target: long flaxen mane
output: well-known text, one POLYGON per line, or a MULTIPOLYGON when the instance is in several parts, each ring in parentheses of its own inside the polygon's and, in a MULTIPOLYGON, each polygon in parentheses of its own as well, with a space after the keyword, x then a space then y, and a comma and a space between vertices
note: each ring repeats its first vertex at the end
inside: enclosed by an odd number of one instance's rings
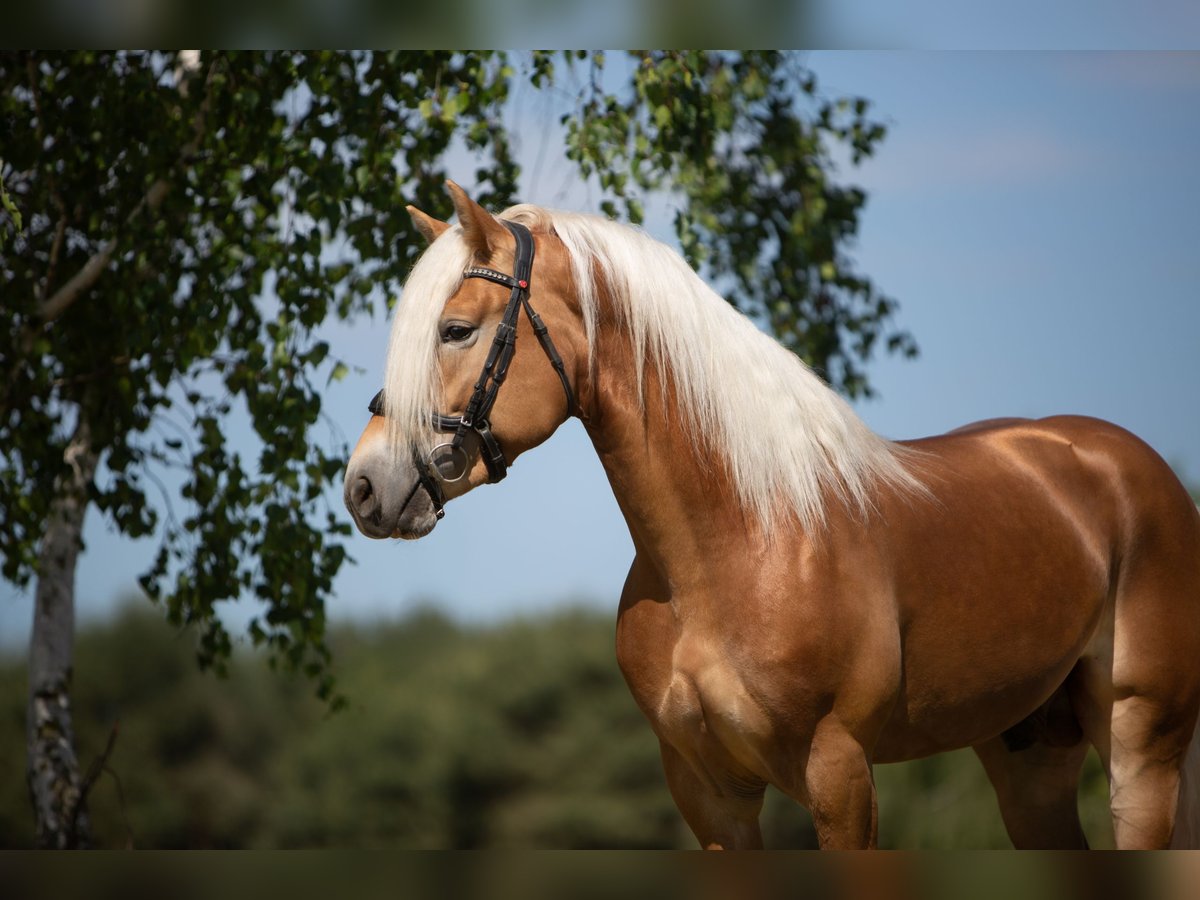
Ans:
MULTIPOLYGON (((568 251, 591 353, 601 297, 608 297, 631 339, 641 402, 647 363, 667 373, 677 397, 660 399, 694 436, 698 456, 722 462, 744 508, 769 532, 782 516, 792 516, 807 530, 823 526, 830 497, 865 515, 872 509, 872 494, 882 483, 919 495, 927 492, 910 470, 911 453, 873 433, 841 398, 803 363, 712 290, 675 251, 636 228, 589 215, 519 204, 500 215, 537 231, 556 233, 568 251)), ((386 410, 397 445, 427 449, 434 441, 429 414, 442 405, 438 357, 438 320, 445 304, 458 288, 470 254, 457 225, 435 240, 411 272, 393 322, 385 375, 386 410)), ((535 262, 532 298, 537 300, 537 271, 535 262)))

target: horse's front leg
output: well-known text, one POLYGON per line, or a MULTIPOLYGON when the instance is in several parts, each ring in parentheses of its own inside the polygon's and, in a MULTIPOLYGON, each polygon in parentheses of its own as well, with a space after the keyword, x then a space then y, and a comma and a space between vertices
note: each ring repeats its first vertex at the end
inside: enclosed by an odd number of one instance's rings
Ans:
POLYGON ((660 742, 661 753, 668 786, 678 808, 703 849, 761 849, 763 845, 759 822, 765 789, 764 782, 743 782, 717 776, 718 782, 702 778, 680 752, 666 742, 660 742))
POLYGON ((863 747, 840 723, 827 719, 817 726, 803 775, 803 794, 789 789, 788 793, 805 804, 810 809, 821 849, 873 849, 877 843, 877 801, 871 766, 863 747))

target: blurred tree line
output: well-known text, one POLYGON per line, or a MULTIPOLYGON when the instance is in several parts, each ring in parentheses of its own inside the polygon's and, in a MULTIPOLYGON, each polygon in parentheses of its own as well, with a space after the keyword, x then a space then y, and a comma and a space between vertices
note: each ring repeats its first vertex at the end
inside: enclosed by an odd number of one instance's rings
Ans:
MULTIPOLYGON (((656 741, 630 697, 613 658, 613 618, 601 612, 570 610, 483 627, 461 625, 430 609, 394 623, 335 629, 331 635, 349 705, 333 715, 298 676, 272 673, 260 654, 235 653, 228 677, 220 680, 196 671, 192 632, 174 634, 140 603, 107 624, 86 627, 78 637, 75 697, 81 768, 86 772, 118 728, 113 748, 88 797, 96 846, 149 848, 304 847, 469 848, 662 848, 695 846, 664 785, 656 741)), ((1008 847, 991 789, 970 750, 917 762, 877 767, 882 847, 1008 847)), ((0 759, 8 761, 0 785, 0 848, 31 847, 35 831, 22 771, 25 676, 23 661, 11 657, 0 666, 0 759)), ((762 819, 768 847, 816 847, 815 834, 803 809, 771 792, 762 819)), ((1110 846, 1105 779, 1093 757, 1086 768, 1080 807, 1092 846, 1110 846)))

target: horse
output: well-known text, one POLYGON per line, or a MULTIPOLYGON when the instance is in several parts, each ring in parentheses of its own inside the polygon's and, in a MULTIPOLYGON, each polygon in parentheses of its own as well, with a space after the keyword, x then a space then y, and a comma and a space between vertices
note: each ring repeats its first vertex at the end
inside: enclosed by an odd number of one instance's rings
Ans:
POLYGON ((432 530, 453 498, 503 477, 509 463, 546 439, 571 415, 580 418, 605 470, 636 549, 617 610, 616 657, 629 689, 659 740, 667 787, 701 848, 761 847, 758 819, 768 783, 809 809, 821 848, 870 848, 878 841, 873 766, 972 746, 996 792, 1007 833, 1016 847, 1087 847, 1077 810, 1078 777, 1088 748, 1095 747, 1109 780, 1113 832, 1118 848, 1196 847, 1200 836, 1200 512, 1169 467, 1146 443, 1116 425, 1080 416, 991 420, 920 440, 891 441, 873 433, 814 372, 711 290, 675 251, 631 226, 584 214, 517 205, 494 217, 449 181, 458 223, 452 226, 410 206, 408 212, 429 245, 410 273, 393 321, 381 394, 346 468, 344 500, 359 530, 368 537, 418 539, 432 530))

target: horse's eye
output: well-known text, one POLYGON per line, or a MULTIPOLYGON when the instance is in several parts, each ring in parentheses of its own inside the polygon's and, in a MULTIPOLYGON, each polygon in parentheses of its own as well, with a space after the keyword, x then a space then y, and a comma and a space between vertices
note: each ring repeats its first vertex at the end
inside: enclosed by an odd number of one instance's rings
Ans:
POLYGON ((445 326, 442 331, 442 341, 445 343, 458 343, 467 340, 474 332, 474 327, 461 323, 452 323, 445 326))

